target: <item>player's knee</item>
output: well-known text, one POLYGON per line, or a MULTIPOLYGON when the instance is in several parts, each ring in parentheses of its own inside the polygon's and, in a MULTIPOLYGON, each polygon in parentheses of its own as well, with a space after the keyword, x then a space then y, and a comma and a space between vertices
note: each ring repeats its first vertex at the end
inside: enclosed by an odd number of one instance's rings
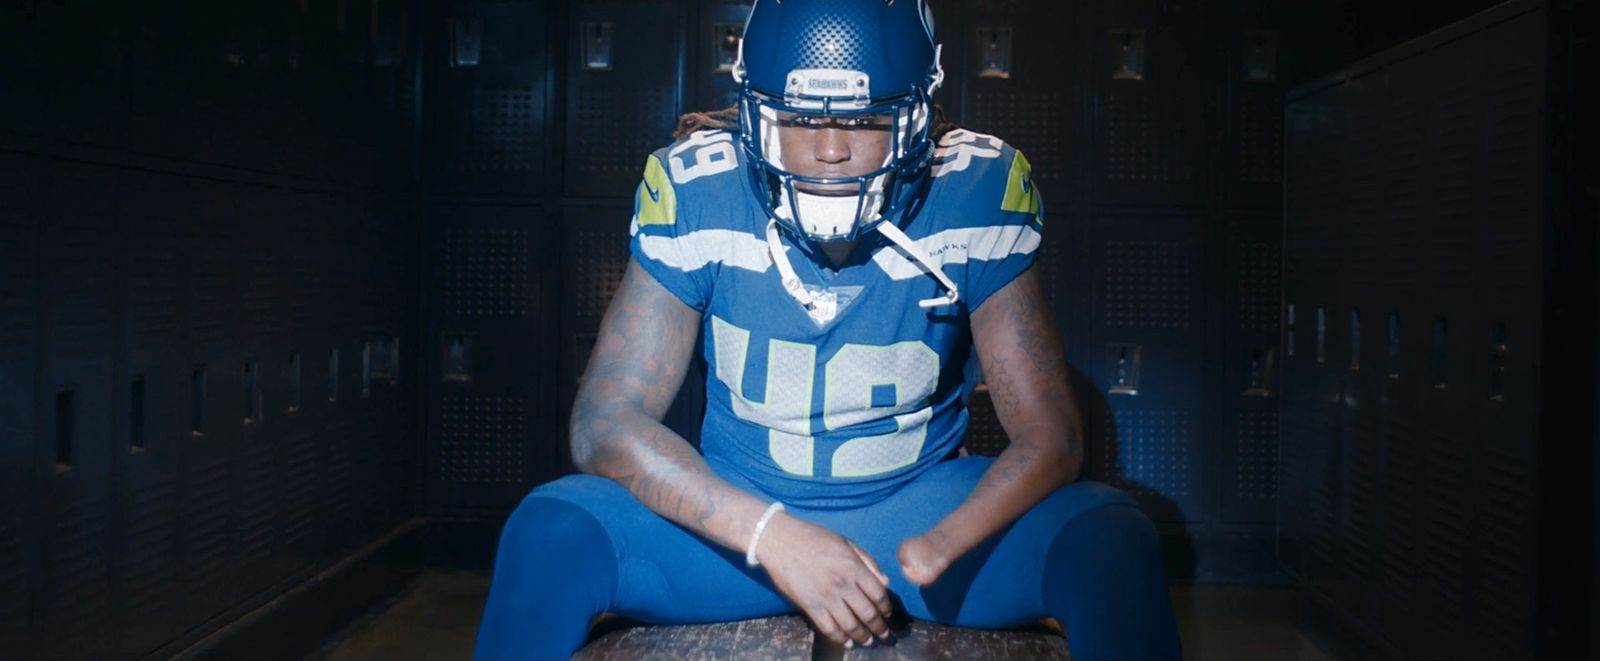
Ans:
POLYGON ((1118 503, 1091 508, 1082 512, 1067 522, 1057 537, 1055 546, 1096 548, 1104 558, 1118 558, 1135 566, 1146 565, 1160 558, 1159 534, 1151 520, 1136 506, 1118 503))
POLYGON ((1064 497, 1074 501, 1077 509, 1088 510, 1107 505, 1124 504, 1137 506, 1137 501, 1126 492, 1103 482, 1088 480, 1082 480, 1060 487, 1051 497, 1064 497))
POLYGON ((576 504, 555 498, 532 496, 524 499, 507 521, 503 529, 499 546, 499 556, 502 561, 514 559, 518 563, 537 563, 544 561, 546 566, 569 566, 574 559, 590 559, 614 562, 611 543, 603 527, 595 516, 576 504))
POLYGON ((1159 535, 1151 519, 1138 507, 1130 505, 1125 506, 1113 505, 1096 508, 1083 514, 1094 522, 1093 527, 1099 530, 1108 537, 1117 540, 1127 546, 1152 549, 1159 547, 1159 535))
POLYGON ((1084 480, 1072 483, 1058 488, 1039 502, 1029 514, 1047 527, 1059 529, 1085 513, 1108 506, 1126 505, 1137 507, 1137 501, 1125 492, 1102 482, 1084 480))

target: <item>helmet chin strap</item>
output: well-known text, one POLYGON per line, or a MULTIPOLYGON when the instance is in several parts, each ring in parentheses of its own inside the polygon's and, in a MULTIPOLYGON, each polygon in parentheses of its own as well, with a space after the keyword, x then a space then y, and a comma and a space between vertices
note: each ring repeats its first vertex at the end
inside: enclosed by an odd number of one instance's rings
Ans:
POLYGON ((766 240, 770 255, 779 273, 781 283, 786 292, 793 298, 810 314, 817 316, 826 315, 830 320, 834 311, 820 310, 818 298, 811 292, 805 289, 787 257, 787 251, 781 242, 776 219, 769 219, 766 229, 766 240))
POLYGON ((891 222, 885 221, 876 226, 877 231, 901 248, 908 256, 926 271, 935 277, 948 291, 945 295, 918 301, 920 307, 929 308, 957 303, 959 299, 958 288, 924 250, 914 242, 901 230, 891 222))
MULTIPOLYGON (((779 273, 782 286, 809 314, 822 319, 830 319, 837 313, 835 301, 821 299, 804 287, 787 256, 787 249, 781 244, 780 233, 776 220, 769 219, 766 229, 766 240, 772 260, 779 273)), ((876 230, 895 244, 928 273, 935 277, 947 290, 946 295, 920 300, 919 307, 927 308, 956 304, 959 300, 959 293, 956 285, 931 258, 926 252, 891 222, 886 221, 875 225, 876 230)))

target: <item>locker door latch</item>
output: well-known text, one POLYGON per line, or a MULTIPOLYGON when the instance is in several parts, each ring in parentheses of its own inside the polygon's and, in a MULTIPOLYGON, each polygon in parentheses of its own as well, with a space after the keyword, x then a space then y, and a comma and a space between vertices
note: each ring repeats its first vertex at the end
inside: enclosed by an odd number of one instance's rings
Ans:
POLYGON ((1112 376, 1108 393, 1115 395, 1136 396, 1139 391, 1141 357, 1141 349, 1140 345, 1124 344, 1107 344, 1108 373, 1112 376))

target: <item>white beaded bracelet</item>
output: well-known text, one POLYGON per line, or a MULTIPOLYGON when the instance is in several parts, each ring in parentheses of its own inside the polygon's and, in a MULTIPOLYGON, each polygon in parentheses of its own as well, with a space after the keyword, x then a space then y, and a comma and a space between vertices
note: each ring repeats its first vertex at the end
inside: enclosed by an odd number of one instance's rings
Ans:
POLYGON ((775 501, 770 504, 756 523, 747 548, 745 559, 748 567, 756 568, 759 564, 756 558, 757 543, 765 528, 774 514, 784 509, 783 502, 775 501))

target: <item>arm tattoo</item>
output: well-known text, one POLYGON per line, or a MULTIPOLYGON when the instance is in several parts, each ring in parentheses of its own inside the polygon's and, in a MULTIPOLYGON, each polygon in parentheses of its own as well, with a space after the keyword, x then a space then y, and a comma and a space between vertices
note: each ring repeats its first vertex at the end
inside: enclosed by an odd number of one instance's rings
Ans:
POLYGON ((642 503, 659 514, 726 544, 739 536, 735 530, 723 530, 721 535, 712 534, 711 520, 718 512, 727 510, 731 499, 755 500, 717 478, 690 444, 660 423, 683 380, 699 327, 700 316, 653 280, 636 263, 630 262, 622 283, 609 306, 574 403, 571 422, 571 439, 574 462, 584 471, 611 478, 629 490, 642 503))
POLYGON ((631 402, 645 407, 646 412, 658 416, 664 414, 682 381, 698 326, 698 315, 649 278, 636 264, 630 264, 603 320, 590 364, 583 379, 585 389, 592 383, 606 402, 613 396, 632 397, 631 402))
POLYGON ((1065 355, 1059 336, 1042 296, 1036 273, 1030 270, 988 299, 974 318, 974 334, 978 342, 979 358, 996 413, 1012 442, 974 489, 973 495, 1010 487, 1024 480, 1040 460, 1053 456, 1073 465, 1081 462, 1082 446, 1078 417, 1067 380, 1065 355))

